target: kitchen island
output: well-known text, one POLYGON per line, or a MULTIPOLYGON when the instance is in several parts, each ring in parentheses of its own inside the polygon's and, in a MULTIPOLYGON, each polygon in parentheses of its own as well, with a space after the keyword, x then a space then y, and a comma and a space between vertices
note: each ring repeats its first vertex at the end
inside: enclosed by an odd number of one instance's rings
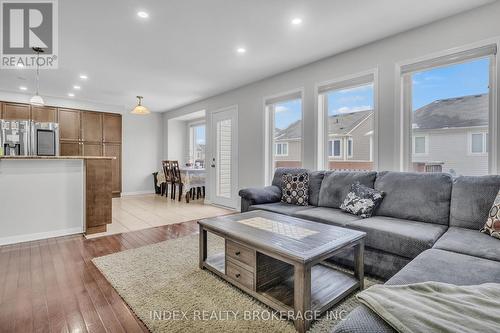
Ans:
POLYGON ((45 157, 37 156, 0 156, 0 245, 8 244, 80 233, 89 234, 106 231, 107 224, 112 222, 112 168, 111 163, 114 157, 68 156, 45 157))

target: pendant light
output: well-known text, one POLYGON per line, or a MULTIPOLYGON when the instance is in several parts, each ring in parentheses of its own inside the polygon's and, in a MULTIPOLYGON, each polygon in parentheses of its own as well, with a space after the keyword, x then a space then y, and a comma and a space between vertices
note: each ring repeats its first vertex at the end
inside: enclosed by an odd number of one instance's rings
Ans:
POLYGON ((148 109, 142 105, 142 101, 143 97, 141 96, 137 96, 138 102, 137 106, 131 111, 131 114, 141 115, 145 115, 150 114, 150 113, 149 109, 148 109))
POLYGON ((43 99, 39 94, 39 59, 40 53, 43 53, 44 51, 42 48, 38 47, 33 47, 33 52, 34 50, 37 54, 36 63, 36 93, 32 98, 31 96, 30 103, 31 105, 40 106, 44 106, 45 104, 43 99))

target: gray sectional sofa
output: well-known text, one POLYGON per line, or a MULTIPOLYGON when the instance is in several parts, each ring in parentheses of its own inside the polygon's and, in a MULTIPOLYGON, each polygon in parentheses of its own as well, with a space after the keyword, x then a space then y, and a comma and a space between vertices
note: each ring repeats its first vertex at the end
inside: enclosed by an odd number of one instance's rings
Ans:
MULTIPOLYGON (((460 177, 453 179, 450 175, 442 173, 364 172, 341 172, 323 171, 311 172, 305 169, 294 169, 278 168, 275 173, 272 185, 264 188, 248 188, 240 191, 242 211, 255 210, 266 210, 338 226, 366 231, 365 270, 368 274, 389 280, 385 283, 395 285, 431 281, 468 285, 495 282, 500 283, 500 241, 479 232, 486 220, 490 208, 500 187, 500 176, 460 177), (364 219, 342 212, 339 207, 351 184, 356 181, 386 193, 382 202, 371 218, 364 219), (310 177, 310 191, 309 206, 293 206, 281 202, 281 177, 283 173, 292 173, 308 172, 310 177)), ((392 328, 365 306, 358 306, 347 318, 335 328, 335 333, 360 332, 393 332, 392 328)), ((351 253, 342 253, 333 258, 335 262, 349 267, 353 266, 351 253)))

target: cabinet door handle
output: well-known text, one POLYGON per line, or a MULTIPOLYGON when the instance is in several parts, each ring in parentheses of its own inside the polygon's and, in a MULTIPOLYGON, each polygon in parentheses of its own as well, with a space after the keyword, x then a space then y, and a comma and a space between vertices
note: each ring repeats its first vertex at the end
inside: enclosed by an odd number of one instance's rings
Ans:
POLYGON ((236 276, 234 277, 239 278, 241 276, 240 273, 238 273, 234 275, 236 276))
POLYGON ((242 253, 239 251, 238 251, 234 253, 236 254, 234 255, 238 256, 242 253))

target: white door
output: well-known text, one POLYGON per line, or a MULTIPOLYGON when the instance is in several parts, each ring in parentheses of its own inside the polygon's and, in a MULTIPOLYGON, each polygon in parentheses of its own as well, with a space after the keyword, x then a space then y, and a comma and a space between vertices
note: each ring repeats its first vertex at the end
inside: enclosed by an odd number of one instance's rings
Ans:
POLYGON ((238 149, 237 134, 237 107, 235 106, 212 112, 211 117, 210 139, 211 145, 211 156, 209 156, 208 164, 210 168, 210 186, 211 196, 210 201, 214 204, 233 208, 237 208, 237 180, 237 164, 238 158, 237 153, 238 149))

